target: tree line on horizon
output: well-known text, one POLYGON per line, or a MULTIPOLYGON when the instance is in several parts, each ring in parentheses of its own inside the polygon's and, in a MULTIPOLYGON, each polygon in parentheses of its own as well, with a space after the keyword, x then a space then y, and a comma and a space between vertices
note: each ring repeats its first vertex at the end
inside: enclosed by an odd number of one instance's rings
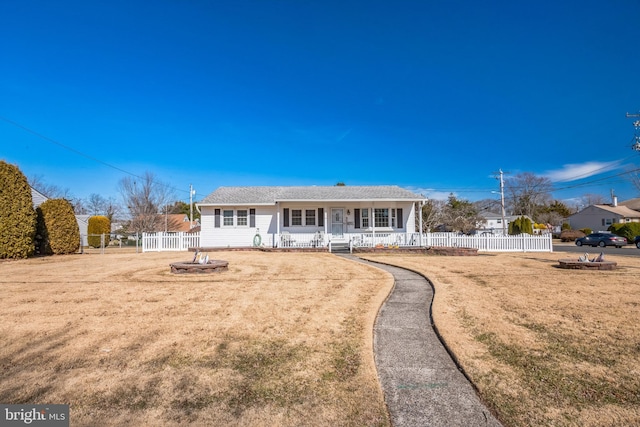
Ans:
MULTIPOLYGON (((104 197, 98 193, 93 193, 86 199, 74 198, 70 191, 45 182, 41 174, 26 178, 27 185, 32 187, 50 199, 61 199, 67 201, 75 214, 83 214, 106 217, 109 221, 121 224, 123 233, 132 233, 152 232, 161 229, 167 215, 180 213, 190 216, 192 207, 187 203, 177 200, 172 187, 162 182, 152 172, 146 172, 141 176, 126 176, 119 181, 118 190, 122 198, 122 203, 112 197, 104 197)), ((528 217, 536 224, 562 226, 564 219, 578 210, 552 197, 553 185, 550 179, 526 172, 506 179, 504 189, 506 215, 528 217)), ((476 229, 484 222, 483 215, 488 212, 500 213, 502 208, 500 200, 486 199, 472 202, 468 200, 459 198, 452 193, 447 200, 439 200, 429 199, 422 207, 423 231, 440 229, 468 233, 476 229)), ((581 204, 587 205, 604 203, 605 198, 599 195, 584 194, 581 204)), ((199 219, 200 215, 197 209, 193 209, 193 220, 199 219)), ((343 182, 337 182, 338 186, 347 185, 343 182)), ((32 207, 30 191, 28 201, 32 207)), ((12 166, 4 163, 3 167, 12 166)))

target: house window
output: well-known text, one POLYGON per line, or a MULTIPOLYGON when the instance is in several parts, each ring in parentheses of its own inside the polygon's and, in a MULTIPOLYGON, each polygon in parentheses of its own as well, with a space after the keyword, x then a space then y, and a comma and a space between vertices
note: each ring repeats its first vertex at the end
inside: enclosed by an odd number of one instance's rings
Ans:
POLYGON ((605 222, 604 226, 605 225, 611 225, 613 223, 612 219, 606 219, 605 222))
POLYGON ((234 211, 232 210, 224 210, 223 213, 223 226, 233 226, 233 215, 234 211))
POLYGON ((305 225, 308 226, 315 226, 316 220, 315 222, 316 217, 316 213, 315 209, 311 210, 305 210, 305 225))
POLYGON ((375 216, 374 217, 374 221, 375 227, 388 227, 389 225, 389 209, 387 208, 376 208, 374 211, 375 216))
POLYGON ((238 210, 237 213, 237 226, 247 226, 248 224, 248 211, 246 210, 238 210))
POLYGON ((361 210, 361 224, 362 228, 368 228, 369 226, 369 209, 367 208, 361 210))
POLYGON ((302 210, 300 209, 292 209, 291 212, 291 225, 294 226, 301 226, 302 224, 302 210))
POLYGON ((396 226, 396 209, 391 209, 391 225, 394 229, 396 226))

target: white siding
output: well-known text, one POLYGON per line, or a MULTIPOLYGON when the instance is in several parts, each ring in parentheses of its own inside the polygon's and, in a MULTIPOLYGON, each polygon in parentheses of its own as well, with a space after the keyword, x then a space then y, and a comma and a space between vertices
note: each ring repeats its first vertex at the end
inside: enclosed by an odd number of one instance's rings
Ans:
POLYGON ((592 205, 584 209, 584 210, 569 217, 570 226, 574 229, 590 228, 593 232, 602 231, 606 231, 610 225, 621 222, 621 216, 615 213, 597 207, 592 205))
MULTIPOLYGON (((226 226, 222 225, 222 217, 220 227, 215 227, 215 207, 201 207, 201 237, 200 246, 205 247, 249 247, 253 246, 253 241, 258 229, 261 236, 262 242, 265 246, 270 246, 268 235, 275 234, 276 230, 274 214, 276 208, 272 207, 258 207, 254 208, 241 206, 242 207, 221 207, 221 212, 224 210, 233 210, 234 212, 234 226, 226 226), (256 227, 242 226, 235 225, 236 220, 237 209, 245 210, 256 209, 256 227)), ((249 223, 249 216, 247 220, 249 223)))
POLYGON ((279 230, 281 234, 284 230, 290 233, 306 233, 311 234, 321 231, 331 234, 331 220, 330 216, 332 208, 344 208, 345 228, 344 233, 363 232, 372 230, 373 216, 371 209, 379 208, 402 209, 402 224, 398 224, 394 229, 388 228, 378 228, 379 231, 414 232, 416 216, 413 202, 391 202, 378 201, 374 202, 333 202, 281 203, 275 206, 260 206, 256 207, 242 206, 232 206, 218 207, 204 206, 200 208, 202 216, 201 223, 201 235, 200 246, 205 247, 252 247, 255 235, 259 231, 263 245, 269 247, 273 246, 273 242, 277 240, 278 229, 277 220, 279 211, 280 223, 279 230), (256 227, 240 226, 235 225, 237 209, 256 209, 256 227), (370 209, 369 218, 370 228, 354 228, 355 209, 366 209, 370 209), (301 209, 303 225, 293 226, 289 220, 289 227, 284 227, 284 208, 289 209, 289 216, 293 209, 301 209), (223 210, 234 210, 234 226, 224 226, 222 216, 223 210), (306 209, 316 210, 315 225, 306 225, 306 209), (324 226, 319 226, 318 208, 323 208, 326 219, 324 226), (221 209, 220 227, 215 228, 215 209, 221 209))

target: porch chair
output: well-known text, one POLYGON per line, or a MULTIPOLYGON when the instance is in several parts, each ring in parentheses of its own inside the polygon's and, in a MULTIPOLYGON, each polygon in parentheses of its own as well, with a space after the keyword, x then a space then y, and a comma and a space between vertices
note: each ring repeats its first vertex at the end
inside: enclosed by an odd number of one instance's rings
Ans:
POLYGON ((323 231, 319 231, 314 234, 312 243, 313 247, 317 247, 322 245, 324 242, 324 233, 323 231))
POLYGON ((283 231, 280 236, 281 244, 282 247, 290 247, 292 243, 291 235, 290 234, 288 231, 283 231))

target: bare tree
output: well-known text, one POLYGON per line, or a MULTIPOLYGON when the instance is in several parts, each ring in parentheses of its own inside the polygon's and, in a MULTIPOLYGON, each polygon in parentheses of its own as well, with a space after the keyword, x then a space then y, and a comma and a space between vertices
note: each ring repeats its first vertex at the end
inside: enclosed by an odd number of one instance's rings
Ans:
POLYGON ((49 199, 65 199, 71 203, 75 214, 85 214, 87 210, 82 199, 74 196, 71 192, 69 188, 63 188, 54 184, 49 184, 45 182, 43 175, 36 174, 28 177, 28 182, 30 186, 49 199))
POLYGON ((93 215, 103 215, 107 217, 112 221, 116 217, 122 212, 122 209, 114 197, 105 198, 99 194, 93 193, 86 199, 87 210, 93 215))
POLYGON ((172 192, 168 186, 157 179, 153 173, 149 172, 145 172, 144 176, 140 178, 126 177, 120 180, 119 185, 119 189, 129 213, 130 217, 130 231, 139 232, 152 232, 159 229, 162 221, 161 211, 167 208, 168 202, 174 198, 172 192))
POLYGON ((96 193, 91 193, 86 201, 86 206, 89 211, 91 215, 103 215, 105 208, 106 200, 101 195, 96 193))
POLYGON ((69 200, 74 199, 70 192, 69 188, 63 188, 58 186, 54 184, 49 184, 45 182, 43 175, 36 174, 28 177, 28 181, 29 185, 40 193, 48 198, 53 199, 59 199, 61 198, 69 200))
POLYGON ((505 190, 509 204, 509 209, 513 215, 526 215, 535 220, 540 208, 548 204, 551 199, 552 183, 549 178, 537 176, 529 172, 525 172, 505 180, 505 190))
POLYGON ((596 204, 605 204, 607 199, 603 196, 599 194, 588 193, 583 195, 580 199, 580 205, 588 206, 596 204))
POLYGON ((104 215, 112 221, 117 218, 121 215, 123 210, 121 205, 117 201, 114 197, 109 197, 105 202, 104 211, 104 215))
POLYGON ((448 199, 442 210, 442 215, 443 223, 445 226, 453 231, 459 231, 465 233, 469 233, 476 229, 481 225, 487 221, 484 218, 480 216, 475 206, 467 200, 457 199, 452 193, 448 199))
POLYGON ((429 199, 425 203, 422 207, 422 221, 423 232, 428 232, 436 227, 442 223, 442 211, 446 201, 429 199))

